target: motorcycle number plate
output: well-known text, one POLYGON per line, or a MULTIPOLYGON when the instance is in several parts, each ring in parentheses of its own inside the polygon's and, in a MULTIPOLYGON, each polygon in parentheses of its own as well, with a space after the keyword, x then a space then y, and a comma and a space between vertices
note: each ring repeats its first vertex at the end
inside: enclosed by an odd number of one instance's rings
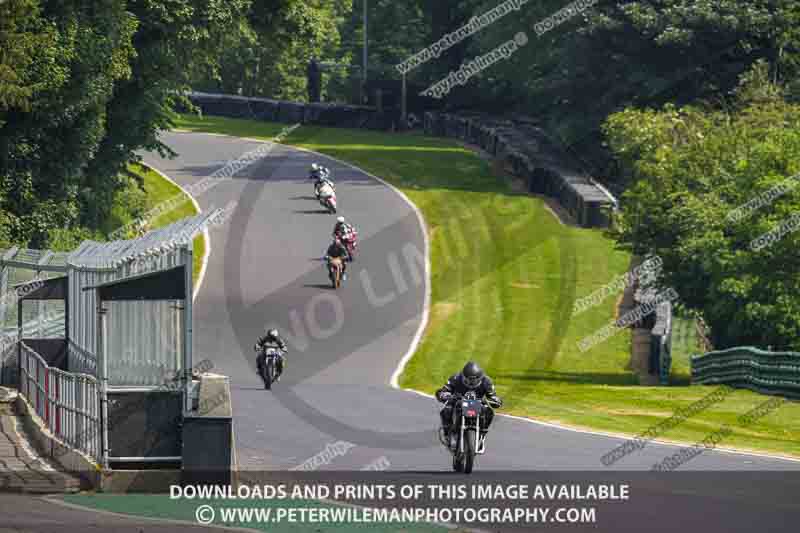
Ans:
POLYGON ((472 410, 468 410, 467 412, 467 416, 476 416, 476 411, 472 410))

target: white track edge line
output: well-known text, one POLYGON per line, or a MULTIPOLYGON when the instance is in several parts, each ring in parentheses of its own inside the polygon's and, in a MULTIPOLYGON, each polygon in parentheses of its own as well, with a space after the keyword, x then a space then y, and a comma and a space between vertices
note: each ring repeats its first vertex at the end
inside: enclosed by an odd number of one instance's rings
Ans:
MULTIPOLYGON (((553 428, 553 429, 564 430, 591 435, 626 441, 635 438, 635 435, 620 434, 595 430, 577 428, 564 426, 556 423, 542 421, 531 418, 508 414, 500 413, 496 413, 496 416, 507 418, 527 423, 553 428)), ((800 462, 799 458, 777 455, 772 455, 726 447, 717 447, 709 451, 781 460, 792 462, 800 462)), ((682 443, 678 442, 653 439, 647 443, 683 448, 693 446, 693 443, 682 443)), ((407 392, 413 393, 428 398, 435 399, 436 396, 413 389, 401 389, 407 392)))
MULTIPOLYGON (((399 378, 411 358, 417 349, 427 325, 429 315, 431 286, 430 281, 430 265, 428 229, 421 211, 406 195, 395 186, 376 176, 352 164, 333 157, 304 148, 288 145, 293 148, 327 158, 354 169, 385 185, 399 195, 414 211, 420 223, 424 237, 425 247, 426 281, 425 301, 422 320, 414 338, 406 354, 402 357, 390 379, 390 385, 396 389, 434 399, 436 396, 414 389, 404 388, 399 385, 399 378)), ((550 422, 540 421, 532 418, 500 413, 496 413, 500 416, 532 424, 596 436, 601 436, 613 439, 630 440, 636 436, 610 433, 594 430, 574 428, 550 422)), ((714 451, 739 455, 744 455, 795 462, 800 462, 797 458, 737 450, 733 448, 715 448, 714 451)), ((682 448, 693 445, 688 443, 680 443, 656 440, 650 442, 666 446, 670 446, 682 448)), ((258 139, 246 139, 254 142, 258 139)), ((558 219, 557 215, 552 214, 558 219)))
MULTIPOLYGON (((435 399, 435 396, 413 389, 401 387, 398 382, 400 376, 420 343, 429 319, 430 293, 430 270, 429 239, 427 226, 419 208, 401 191, 395 186, 355 165, 331 156, 305 148, 289 144, 284 144, 288 147, 323 157, 357 170, 383 184, 398 194, 412 209, 416 213, 422 229, 425 244, 426 282, 425 300, 422 320, 409 349, 399 362, 390 379, 390 386, 395 389, 435 399)), ((566 431, 623 440, 635 439, 635 435, 616 434, 594 430, 576 428, 520 416, 498 413, 498 416, 514 419, 533 424, 566 431)), ((800 462, 798 458, 739 450, 731 448, 716 448, 712 451, 794 462, 800 462)), ((262 143, 274 141, 221 134, 189 131, 185 133, 198 133, 262 143)), ((681 447, 693 446, 691 444, 654 440, 650 442, 666 446, 681 447)))
MULTIPOLYGON (((196 300, 205 277, 206 271, 211 249, 211 241, 207 225, 203 230, 203 237, 205 242, 204 253, 201 262, 201 267, 197 281, 194 286, 192 301, 196 300)), ((161 171, 153 166, 145 163, 140 163, 156 173, 164 179, 176 186, 190 199, 198 214, 203 213, 197 201, 185 188, 161 171)))
POLYGON ((292 145, 286 145, 295 149, 320 156, 337 162, 361 173, 382 184, 397 194, 412 210, 415 214, 423 234, 425 266, 425 289, 422 318, 409 348, 402 358, 389 379, 389 383, 392 388, 403 390, 399 385, 399 378, 408 362, 416 351, 428 324, 431 298, 431 278, 430 245, 428 227, 420 210, 408 197, 404 192, 380 177, 376 176, 353 164, 328 155, 319 153, 309 149, 292 145))

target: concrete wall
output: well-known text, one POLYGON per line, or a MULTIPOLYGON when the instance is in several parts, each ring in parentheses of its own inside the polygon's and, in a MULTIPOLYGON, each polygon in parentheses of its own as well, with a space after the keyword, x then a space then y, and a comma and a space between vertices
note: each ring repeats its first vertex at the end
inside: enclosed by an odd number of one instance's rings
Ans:
POLYGON ((41 455, 50 459, 68 472, 80 478, 85 488, 99 488, 101 484, 101 474, 99 466, 90 457, 75 450, 65 444, 59 439, 53 435, 38 416, 33 408, 22 395, 17 395, 15 402, 15 411, 21 415, 22 422, 27 435, 31 438, 31 443, 41 455))

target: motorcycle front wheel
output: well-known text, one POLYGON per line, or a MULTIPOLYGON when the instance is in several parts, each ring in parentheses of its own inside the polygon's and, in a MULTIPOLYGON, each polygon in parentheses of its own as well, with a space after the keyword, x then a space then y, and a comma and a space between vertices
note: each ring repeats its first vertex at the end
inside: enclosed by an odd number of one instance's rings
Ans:
MULTIPOLYGON (((456 472, 464 472, 464 455, 458 451, 460 446, 458 440, 456 438, 455 449, 450 449, 453 456, 453 470, 456 472)), ((452 442, 449 436, 448 437, 448 442, 452 442)))
POLYGON ((464 454, 463 469, 464 473, 469 474, 472 472, 476 453, 475 445, 476 441, 476 429, 467 429, 464 433, 464 454))
POLYGON ((274 362, 271 357, 266 360, 264 371, 264 381, 266 390, 271 390, 271 386, 274 378, 274 362))

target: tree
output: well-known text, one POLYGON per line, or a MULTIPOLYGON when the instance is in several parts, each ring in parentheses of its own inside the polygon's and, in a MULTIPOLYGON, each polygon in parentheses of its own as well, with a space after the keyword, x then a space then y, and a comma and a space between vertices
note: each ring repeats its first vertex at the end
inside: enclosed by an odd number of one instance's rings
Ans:
POLYGON ((217 56, 213 48, 249 7, 249 0, 10 0, 0 3, 0 141, 0 206, 5 214, 4 231, 12 241, 42 248, 57 228, 112 229, 108 226, 115 201, 130 181, 125 175, 127 164, 137 160, 136 151, 142 149, 167 150, 157 139, 157 132, 171 127, 172 108, 195 71, 213 64, 217 56))
POLYGON ((711 327, 716 346, 752 345, 800 350, 800 300, 796 299, 800 285, 800 231, 791 230, 800 202, 800 106, 785 102, 782 87, 771 82, 769 64, 760 62, 744 76, 727 111, 668 105, 658 111, 630 109, 612 115, 604 126, 612 150, 633 183, 623 197, 617 237, 622 245, 637 253, 655 253, 663 259, 663 285, 674 287, 687 308, 699 310, 711 327), (763 248, 754 247, 769 232, 780 237, 763 248), (758 205, 741 208, 754 200, 758 205))
POLYGON ((2 209, 8 212, 7 231, 13 240, 41 246, 51 228, 67 226, 76 222, 81 209, 76 194, 86 181, 86 167, 95 155, 106 130, 106 106, 111 98, 115 82, 130 75, 128 61, 133 54, 131 42, 137 24, 126 11, 125 1, 83 2, 42 2, 13 0, 0 6, 4 13, 5 38, 13 41, 11 54, 5 54, 3 93, 7 96, 0 107, 0 176, 2 180, 2 209), (25 87, 21 92, 15 85, 25 87))
POLYGON ((352 6, 352 0, 253 0, 252 6, 246 18, 221 39, 218 69, 208 69, 195 78, 195 86, 233 94, 240 92, 244 95, 303 101, 307 99, 306 82, 307 65, 312 57, 325 59, 333 57, 340 44, 339 27, 352 6))
POLYGON ((82 221, 91 227, 100 227, 109 216, 113 196, 122 188, 127 164, 139 160, 134 151, 143 149, 160 151, 164 155, 171 151, 157 139, 158 132, 171 129, 175 106, 183 100, 179 93, 189 88, 190 81, 196 73, 215 64, 218 57, 218 45, 229 31, 238 24, 250 5, 250 0, 139 0, 127 2, 127 8, 139 25, 132 42, 136 52, 130 63, 131 77, 117 82, 112 99, 107 106, 109 127, 87 169, 89 179, 81 191, 82 202, 86 207, 82 221))
MULTIPOLYGON (((773 68, 772 80, 788 83, 798 79, 800 52, 800 3, 793 0, 629 0, 618 2, 601 1, 540 36, 533 31, 537 24, 566 6, 568 2, 548 0, 537 4, 528 3, 510 20, 504 19, 481 31, 474 44, 484 51, 510 38, 518 31, 527 31, 530 43, 510 58, 491 67, 475 84, 459 89, 480 88, 479 95, 492 95, 480 100, 485 110, 510 109, 540 118, 549 130, 593 166, 596 175, 608 178, 614 169, 606 166, 609 154, 600 148, 602 138, 600 127, 608 115, 629 106, 661 105, 670 102, 682 105, 723 95, 736 86, 740 75, 759 59, 766 59, 773 68), (501 79, 508 87, 501 93, 501 79)), ((482 9, 496 3, 487 0, 482 9)))

